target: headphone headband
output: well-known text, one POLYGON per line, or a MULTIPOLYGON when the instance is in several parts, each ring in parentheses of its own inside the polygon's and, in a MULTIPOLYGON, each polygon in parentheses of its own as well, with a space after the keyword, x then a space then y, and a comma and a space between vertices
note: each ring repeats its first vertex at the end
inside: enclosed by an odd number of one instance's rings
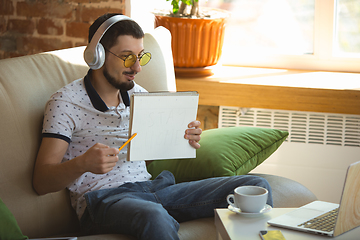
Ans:
POLYGON ((101 68, 104 63, 105 59, 105 51, 100 41, 103 36, 108 29, 114 24, 120 21, 127 20, 129 20, 134 21, 134 20, 124 15, 116 15, 112 17, 103 22, 97 30, 92 38, 92 39, 86 48, 84 52, 84 57, 85 61, 89 66, 92 69, 97 69, 101 68))

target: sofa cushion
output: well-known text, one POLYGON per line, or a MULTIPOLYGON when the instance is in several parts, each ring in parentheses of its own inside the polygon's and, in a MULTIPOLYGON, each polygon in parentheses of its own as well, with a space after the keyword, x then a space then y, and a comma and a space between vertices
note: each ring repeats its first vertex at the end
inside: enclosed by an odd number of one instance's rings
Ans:
POLYGON ((27 239, 27 237, 23 235, 18 225, 16 220, 13 215, 0 198, 0 239, 3 240, 14 239, 12 240, 23 239, 27 239))
POLYGON ((260 128, 254 127, 233 127, 229 128, 222 128, 203 131, 200 142, 201 147, 196 151, 196 158, 192 159, 160 160, 153 161, 147 168, 154 178, 163 170, 168 170, 173 173, 177 182, 192 181, 212 177, 241 175, 246 174, 264 161, 281 145, 288 135, 288 132, 275 129, 260 128))

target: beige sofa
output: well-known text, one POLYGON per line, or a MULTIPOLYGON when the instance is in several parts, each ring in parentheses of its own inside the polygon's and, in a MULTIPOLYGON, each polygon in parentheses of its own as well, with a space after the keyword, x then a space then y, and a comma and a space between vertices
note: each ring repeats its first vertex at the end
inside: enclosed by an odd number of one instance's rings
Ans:
MULTIPOLYGON (((55 236, 80 236, 79 239, 134 239, 128 236, 118 235, 81 236, 78 221, 74 212, 70 205, 69 195, 66 190, 42 196, 37 195, 32 186, 32 177, 34 163, 41 138, 41 131, 44 105, 53 92, 73 80, 83 77, 88 69, 82 58, 83 47, 69 49, 23 57, 0 60, 0 89, 1 113, 0 124, 1 128, 0 153, 0 198, 10 210, 15 217, 20 228, 25 235, 32 238, 55 236)), ((137 77, 136 81, 150 91, 169 90, 176 90, 170 43, 170 33, 162 27, 151 34, 147 34, 144 41, 145 49, 153 53, 153 59, 137 77)), ((273 195, 275 207, 296 207, 317 199, 309 190, 297 182, 277 176, 262 175, 268 179, 273 189, 273 195)), ((182 223, 180 229, 181 239, 207 240, 215 239, 215 229, 213 217, 182 223)))

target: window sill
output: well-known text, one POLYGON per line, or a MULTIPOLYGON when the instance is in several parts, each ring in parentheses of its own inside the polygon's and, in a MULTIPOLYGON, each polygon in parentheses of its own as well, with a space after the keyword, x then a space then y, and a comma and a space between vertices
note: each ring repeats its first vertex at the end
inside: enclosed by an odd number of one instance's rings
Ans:
POLYGON ((311 71, 280 69, 240 67, 218 66, 212 68, 214 75, 206 77, 190 78, 176 77, 177 91, 198 91, 200 95, 199 105, 249 107, 288 110, 319 112, 341 113, 346 114, 360 114, 360 73, 327 72, 321 71, 311 71))

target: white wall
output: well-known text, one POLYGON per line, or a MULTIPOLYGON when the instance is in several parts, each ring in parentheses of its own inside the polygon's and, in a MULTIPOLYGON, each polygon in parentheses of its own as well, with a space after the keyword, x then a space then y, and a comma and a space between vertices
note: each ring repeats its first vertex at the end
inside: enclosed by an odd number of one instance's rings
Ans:
POLYGON ((319 200, 329 201, 330 202, 339 203, 344 182, 347 168, 352 162, 360 161, 360 147, 348 147, 324 145, 297 143, 293 143, 284 142, 276 152, 255 169, 251 172, 258 173, 264 173, 282 176, 296 181, 304 185, 312 191, 316 195, 319 200))

